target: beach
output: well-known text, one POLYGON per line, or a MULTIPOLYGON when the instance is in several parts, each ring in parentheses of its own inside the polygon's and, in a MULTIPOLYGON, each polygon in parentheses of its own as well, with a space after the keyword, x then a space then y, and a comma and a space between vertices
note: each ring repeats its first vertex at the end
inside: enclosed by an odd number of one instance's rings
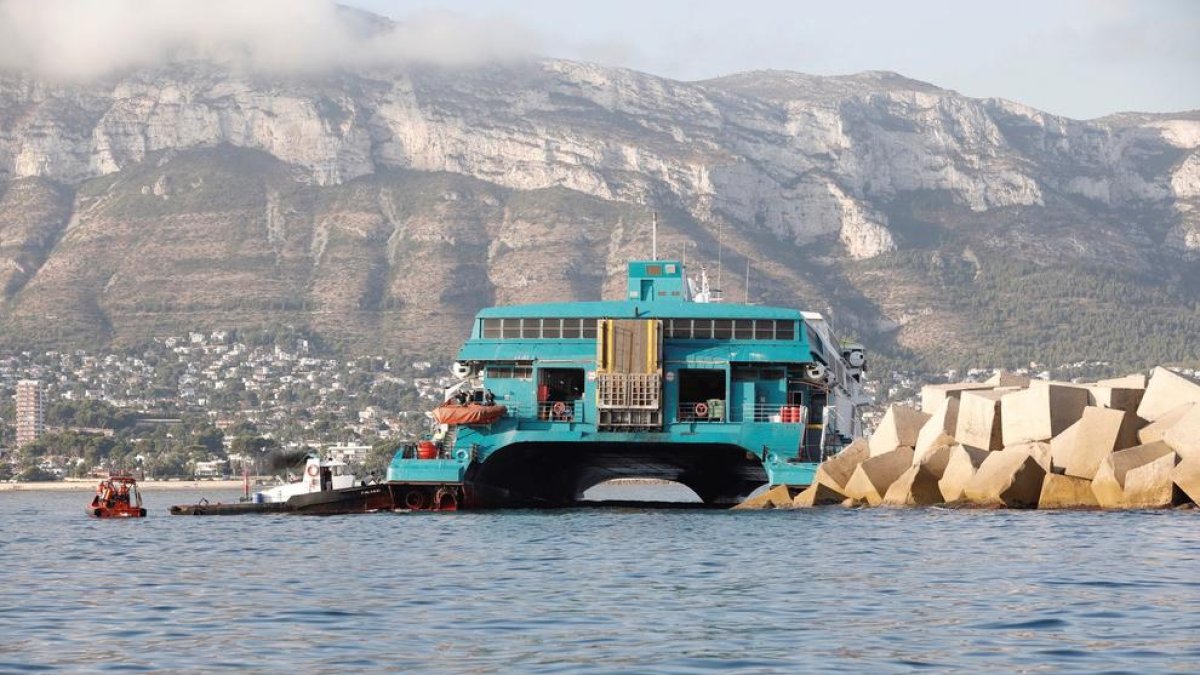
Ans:
MULTIPOLYGON (((153 490, 217 490, 240 489, 245 485, 242 480, 138 480, 138 486, 142 491, 153 490)), ((34 482, 0 482, 0 492, 17 491, 94 491, 100 480, 90 478, 58 481, 34 482)), ((263 485, 255 485, 252 481, 251 490, 263 489, 263 485)))

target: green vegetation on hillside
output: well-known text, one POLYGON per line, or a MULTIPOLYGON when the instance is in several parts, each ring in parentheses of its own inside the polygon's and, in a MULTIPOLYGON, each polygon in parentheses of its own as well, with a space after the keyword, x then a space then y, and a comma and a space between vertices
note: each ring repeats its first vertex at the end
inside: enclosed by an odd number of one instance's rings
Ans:
POLYGON ((1188 289, 1191 281, 1184 276, 1140 277, 1110 269, 1067 261, 1041 265, 1017 258, 995 255, 982 259, 981 268, 956 256, 940 256, 917 250, 895 252, 865 263, 864 267, 887 271, 897 277, 927 285, 931 292, 949 310, 965 318, 963 333, 946 337, 944 349, 915 356, 925 371, 984 366, 1024 367, 1034 362, 1050 367, 1082 361, 1110 362, 1112 370, 1122 372, 1160 364, 1196 365, 1200 360, 1200 301, 1188 289))

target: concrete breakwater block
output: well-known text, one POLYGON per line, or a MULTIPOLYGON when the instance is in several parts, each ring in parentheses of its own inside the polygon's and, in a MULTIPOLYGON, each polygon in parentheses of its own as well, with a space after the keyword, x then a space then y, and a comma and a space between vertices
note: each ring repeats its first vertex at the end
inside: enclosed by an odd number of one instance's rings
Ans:
POLYGON ((996 387, 1024 388, 1030 386, 1031 380, 1028 376, 1020 375, 1001 370, 986 380, 985 383, 996 387))
POLYGON ((1064 473, 1064 467, 1065 455, 1073 446, 1081 426, 1081 422, 1076 422, 1050 441, 1052 464, 1052 471, 1056 473, 1064 473), (1061 460, 1057 458, 1064 458, 1061 460))
POLYGON ((1135 415, 1145 394, 1145 388, 1134 388, 1096 385, 1088 385, 1089 405, 1099 407, 1122 410, 1135 415))
POLYGON ((1179 462, 1172 471, 1172 479, 1177 489, 1194 504, 1200 505, 1200 459, 1188 458, 1179 462))
POLYGON ((864 500, 873 507, 882 503, 883 497, 892 483, 906 470, 912 466, 913 448, 902 447, 887 453, 869 458, 857 467, 843 490, 848 498, 864 500))
POLYGON ((943 501, 948 503, 959 501, 963 495, 963 490, 974 476, 978 468, 991 452, 958 444, 950 450, 948 459, 941 479, 938 484, 942 495, 943 501))
POLYGON ((900 475, 889 487, 882 501, 883 505, 898 506, 914 506, 938 504, 942 502, 942 496, 938 483, 940 478, 935 475, 924 465, 911 466, 900 475))
POLYGON ((1003 448, 1001 417, 1001 399, 1010 391, 988 390, 986 391, 970 391, 962 393, 954 436, 960 444, 986 450, 999 450, 1003 448))
POLYGON ((1001 416, 1002 438, 1005 447, 1036 441, 1048 441, 1079 420, 1089 400, 1089 392, 1084 389, 1052 383, 1037 382, 1031 385, 1029 389, 1004 396, 1001 402, 1001 416))
POLYGON ((1138 416, 1148 421, 1152 422, 1184 403, 1200 403, 1200 383, 1164 367, 1156 367, 1152 372, 1145 394, 1137 411, 1138 416))
POLYGON ((1052 450, 1050 444, 1045 442, 1027 442, 1005 448, 1005 451, 1017 451, 1024 452, 1031 456, 1047 473, 1051 473, 1052 463, 1052 450))
MULTIPOLYGON (((956 443, 953 437, 956 430, 960 401, 956 399, 946 399, 928 418, 917 435, 914 447, 914 451, 917 457, 921 457, 934 447, 947 444, 952 445, 956 443)), ((921 463, 918 459, 914 459, 915 464, 921 463)))
POLYGON ((988 390, 994 389, 993 385, 985 383, 959 383, 955 384, 926 385, 921 388, 921 411, 931 415, 947 400, 960 400, 961 394, 967 391, 988 390))
POLYGON ((1066 475, 1061 475, 1050 473, 1045 476, 1038 502, 1038 509, 1061 509, 1098 507, 1099 503, 1092 489, 1092 480, 1066 475))
POLYGON ((983 462, 976 473, 963 489, 963 499, 978 505, 1001 505, 1011 508, 1036 508, 1041 494, 1043 480, 1047 472, 1029 453, 1019 448, 991 453, 983 462))
POLYGON ((795 508, 807 508, 811 507, 841 504, 847 499, 846 495, 826 485, 819 483, 814 483, 794 497, 792 505, 795 508))
POLYGON ((910 407, 893 405, 889 407, 878 427, 869 439, 870 456, 878 456, 892 451, 899 447, 913 447, 916 443, 918 435, 925 423, 930 419, 930 415, 910 407))
POLYGON ((1189 411, 1163 433, 1162 440, 1172 447, 1181 459, 1200 459, 1200 405, 1193 405, 1189 411))
POLYGON ((1123 389, 1133 389, 1144 390, 1146 387, 1146 376, 1142 374, 1132 374, 1123 377, 1098 380, 1094 385, 1098 387, 1105 387, 1123 389))
POLYGON ((814 482, 820 483, 844 493, 845 486, 859 464, 870 457, 870 449, 867 441, 860 439, 852 443, 837 454, 821 463, 816 473, 814 482))
POLYGON ((1138 436, 1140 444, 1148 444, 1163 440, 1165 433, 1173 427, 1194 409, 1199 408, 1200 404, 1189 402, 1175 407, 1138 431, 1138 436))
POLYGON ((1104 459, 1114 452, 1137 445, 1136 417, 1123 411, 1096 407, 1086 407, 1079 422, 1063 433, 1070 438, 1061 444, 1052 444, 1053 466, 1061 469, 1064 474, 1090 480, 1094 477, 1104 459))
POLYGON ((758 495, 747 499, 732 508, 739 510, 758 510, 791 508, 793 501, 793 497, 788 486, 784 485, 777 485, 758 495))
POLYGON ((1140 445, 1113 453, 1104 459, 1092 483, 1092 489, 1100 505, 1105 508, 1162 508, 1172 504, 1174 495, 1172 474, 1177 458, 1171 447, 1164 442, 1160 441, 1146 445, 1140 445))
POLYGON ((919 456, 914 449, 913 466, 921 466, 939 479, 944 475, 952 450, 957 444, 952 437, 941 435, 938 444, 928 449, 919 456))

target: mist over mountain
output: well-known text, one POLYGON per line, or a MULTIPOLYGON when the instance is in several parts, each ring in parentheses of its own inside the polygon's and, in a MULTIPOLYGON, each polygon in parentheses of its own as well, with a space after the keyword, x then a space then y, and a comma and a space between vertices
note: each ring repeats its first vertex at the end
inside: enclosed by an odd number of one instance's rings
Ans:
POLYGON ((876 351, 930 368, 969 362, 997 365, 1100 359, 1124 365, 1197 360, 1200 313, 1200 113, 1124 114, 1084 122, 1058 117, 1003 99, 976 99, 885 71, 828 78, 767 70, 690 83, 580 62, 532 58, 519 28, 438 18, 396 23, 315 0, 229 4, 236 31, 183 1, 132 20, 142 2, 92 3, 95 43, 73 44, 61 1, 0 3, 0 254, 0 344, 10 347, 134 342, 171 331, 287 324, 307 327, 354 350, 449 354, 466 335, 471 314, 487 304, 610 297, 621 290, 625 260, 648 254, 650 213, 661 214, 660 250, 721 269, 727 298, 741 301, 749 261, 749 300, 826 311, 843 334, 858 336, 876 351), (30 35, 58 36, 35 45, 30 35))

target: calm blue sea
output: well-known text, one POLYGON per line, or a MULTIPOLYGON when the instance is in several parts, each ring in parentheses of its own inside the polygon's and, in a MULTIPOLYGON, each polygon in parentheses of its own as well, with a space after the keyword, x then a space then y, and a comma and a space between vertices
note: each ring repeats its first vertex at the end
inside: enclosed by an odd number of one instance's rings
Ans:
MULTIPOLYGON (((142 521, 90 521, 82 510, 89 493, 0 493, 0 671, 237 671, 333 673, 361 670, 392 672, 660 672, 1123 671, 1127 672, 1200 671, 1200 513, 1193 511, 1110 513, 833 509, 781 512, 619 509, 429 515, 383 514, 335 517, 257 516, 206 518, 167 516, 168 504, 195 501, 198 493, 148 492, 149 518, 142 521)), ((643 485, 605 496, 631 497, 643 485)))

